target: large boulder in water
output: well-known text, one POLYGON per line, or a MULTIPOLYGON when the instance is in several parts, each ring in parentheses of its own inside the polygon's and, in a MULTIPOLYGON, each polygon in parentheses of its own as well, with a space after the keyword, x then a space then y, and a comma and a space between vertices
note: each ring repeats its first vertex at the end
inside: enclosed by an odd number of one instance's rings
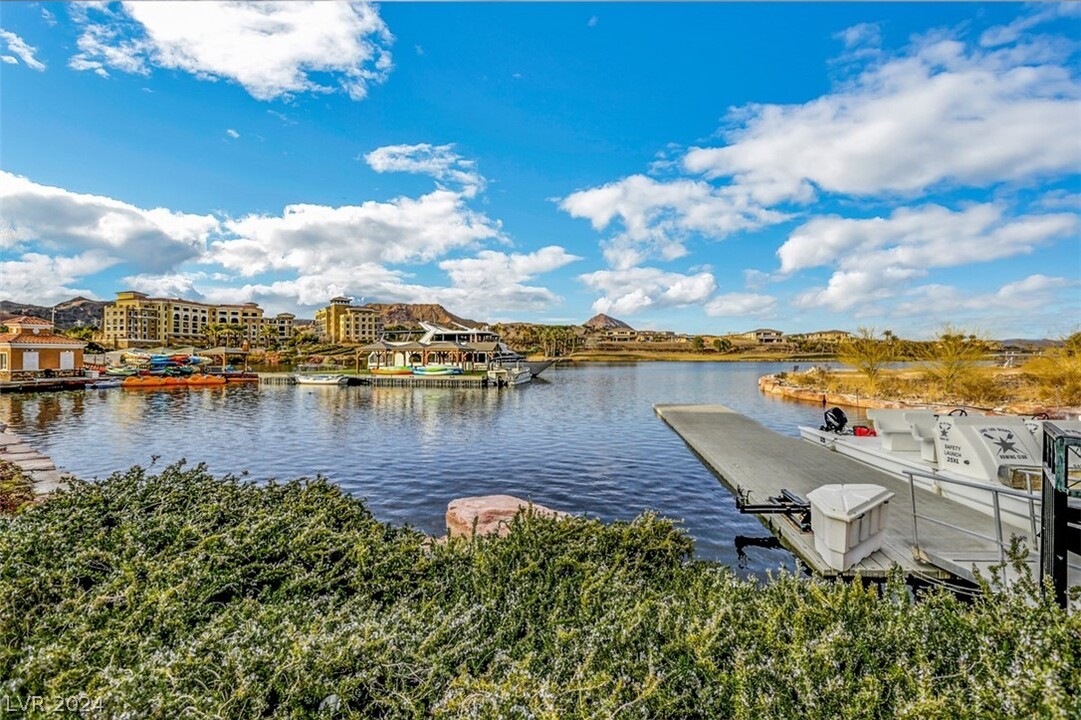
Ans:
POLYGON ((475 529, 477 535, 496 534, 504 537, 509 533, 511 521, 521 512, 530 511, 539 516, 558 518, 568 514, 509 495, 490 495, 454 499, 449 503, 446 518, 449 537, 471 537, 475 529))

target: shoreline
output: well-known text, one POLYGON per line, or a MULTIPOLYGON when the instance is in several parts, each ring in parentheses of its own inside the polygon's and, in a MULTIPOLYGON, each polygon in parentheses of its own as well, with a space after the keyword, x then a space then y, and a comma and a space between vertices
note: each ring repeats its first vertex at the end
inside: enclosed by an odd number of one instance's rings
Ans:
POLYGON ((791 400, 819 404, 823 407, 834 405, 857 408, 920 409, 931 409, 937 412, 946 412, 951 409, 961 408, 976 410, 991 414, 1028 415, 1046 413, 1053 419, 1067 419, 1071 416, 1081 415, 1081 408, 1071 407, 1057 407, 1030 401, 1014 401, 1002 406, 990 407, 961 403, 947 404, 916 398, 901 400, 890 400, 856 394, 829 392, 808 387, 788 384, 787 380, 772 374, 762 376, 758 381, 759 390, 764 394, 782 397, 791 400))

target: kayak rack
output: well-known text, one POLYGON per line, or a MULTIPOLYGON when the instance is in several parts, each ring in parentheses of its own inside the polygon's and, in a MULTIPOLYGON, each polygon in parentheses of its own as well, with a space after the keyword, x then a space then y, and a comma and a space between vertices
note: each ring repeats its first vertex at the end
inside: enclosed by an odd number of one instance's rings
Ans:
POLYGON ((769 503, 750 503, 750 493, 737 485, 737 493, 736 502, 737 508, 741 513, 762 515, 767 514, 780 514, 785 516, 803 532, 811 532, 811 511, 809 502, 787 489, 781 489, 780 494, 768 497, 769 503))

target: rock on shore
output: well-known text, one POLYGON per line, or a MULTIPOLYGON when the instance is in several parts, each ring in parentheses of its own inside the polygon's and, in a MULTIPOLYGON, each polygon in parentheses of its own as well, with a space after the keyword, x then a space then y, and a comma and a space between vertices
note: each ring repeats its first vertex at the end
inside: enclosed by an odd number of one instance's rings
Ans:
POLYGON ((477 535, 497 534, 502 537, 509 533, 511 521, 521 512, 530 511, 540 516, 557 518, 566 517, 567 513, 557 511, 510 495, 490 495, 460 498, 454 500, 449 503, 446 515, 446 523, 450 537, 471 537, 475 529, 477 535))

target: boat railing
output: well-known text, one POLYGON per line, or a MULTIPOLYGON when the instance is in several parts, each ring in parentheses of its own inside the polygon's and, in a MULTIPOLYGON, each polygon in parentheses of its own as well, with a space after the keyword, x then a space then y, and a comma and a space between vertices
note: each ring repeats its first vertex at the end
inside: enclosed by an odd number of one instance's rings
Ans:
MULTIPOLYGON (((1039 538, 1036 507, 1042 505, 1042 498, 1032 491, 1031 477, 1027 479, 1028 491, 947 477, 920 471, 903 471, 909 483, 912 511, 912 527, 914 544, 919 547, 918 521, 921 520, 950 528, 961 533, 993 542, 998 548, 1000 562, 1006 562, 1009 539, 1004 537, 1001 502, 1002 496, 1020 499, 1027 504, 1031 537, 1034 542, 1039 538), (923 478, 938 484, 945 483, 980 490, 991 493, 995 533, 994 537, 935 518, 918 512, 915 478, 923 478)), ((1034 548, 1029 552, 1035 552, 1039 548, 1034 548)))

